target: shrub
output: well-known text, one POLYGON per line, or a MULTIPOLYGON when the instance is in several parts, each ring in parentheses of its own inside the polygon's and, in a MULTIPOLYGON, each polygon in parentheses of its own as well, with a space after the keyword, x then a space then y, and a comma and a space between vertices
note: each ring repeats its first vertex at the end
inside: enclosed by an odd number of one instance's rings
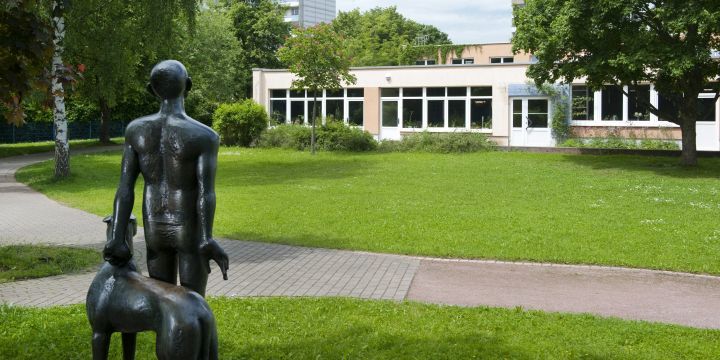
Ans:
POLYGON ((388 152, 422 152, 445 153, 464 153, 486 151, 494 150, 495 145, 485 134, 460 132, 456 133, 438 133, 422 132, 405 136, 401 141, 384 141, 380 143, 379 151, 388 152))
POLYGON ((227 145, 249 146, 257 140, 268 125, 268 116, 264 108, 249 98, 239 103, 221 104, 213 114, 213 128, 219 133, 222 144, 227 145))
POLYGON ((311 137, 311 129, 308 127, 300 125, 278 125, 262 133, 257 143, 257 147, 272 148, 282 148, 299 150, 303 150, 310 147, 311 137))
POLYGON ((634 139, 625 139, 612 136, 607 138, 594 138, 587 141, 575 138, 564 141, 560 146, 564 147, 587 148, 610 149, 630 149, 635 150, 639 149, 646 150, 681 150, 677 142, 670 140, 664 140, 646 139, 639 142, 634 139))
MULTIPOLYGON (((372 135, 360 129, 348 127, 341 122, 328 119, 327 124, 317 128, 316 138, 317 144, 317 149, 328 151, 352 151, 356 152, 373 150, 378 146, 372 135)), ((303 125, 280 125, 273 128, 269 129, 261 135, 257 145, 260 147, 275 147, 302 150, 310 149, 311 143, 311 128, 303 125)))
POLYGON ((318 129, 317 138, 317 148, 322 150, 331 151, 352 151, 356 152, 369 151, 376 149, 377 143, 371 134, 365 131, 347 126, 341 122, 328 119, 327 123, 318 129))

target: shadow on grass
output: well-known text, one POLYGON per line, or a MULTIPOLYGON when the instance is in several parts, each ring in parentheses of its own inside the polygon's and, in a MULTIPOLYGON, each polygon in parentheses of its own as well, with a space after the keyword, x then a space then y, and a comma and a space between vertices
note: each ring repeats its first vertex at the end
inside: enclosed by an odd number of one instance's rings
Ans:
POLYGON ((295 336, 291 341, 283 340, 278 343, 256 342, 250 344, 234 341, 224 341, 227 337, 220 336, 220 348, 222 353, 241 358, 259 356, 258 358, 339 359, 437 359, 452 358, 459 355, 464 358, 485 358, 532 359, 537 358, 537 354, 532 354, 518 346, 510 346, 497 337, 479 333, 459 335, 418 336, 409 331, 404 331, 400 334, 394 334, 390 331, 384 331, 368 325, 348 323, 344 328, 337 328, 334 332, 319 334, 310 333, 305 337, 295 336))
POLYGON ((363 175, 372 169, 375 165, 373 161, 357 157, 339 158, 324 158, 310 158, 287 161, 274 161, 248 162, 238 161, 222 163, 218 166, 217 186, 255 186, 272 185, 296 182, 301 182, 307 180, 331 180, 347 178, 363 175))
POLYGON ((686 179, 715 179, 720 178, 720 159, 714 158, 700 158, 698 167, 687 167, 680 165, 680 158, 622 155, 564 155, 562 159, 580 166, 590 168, 594 170, 617 170, 640 174, 651 173, 659 176, 686 179))

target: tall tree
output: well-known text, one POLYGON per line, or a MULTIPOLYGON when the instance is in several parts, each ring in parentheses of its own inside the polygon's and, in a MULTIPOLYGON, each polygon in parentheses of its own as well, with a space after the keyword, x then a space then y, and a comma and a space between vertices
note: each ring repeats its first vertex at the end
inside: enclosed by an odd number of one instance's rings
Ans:
POLYGON ((320 24, 306 29, 295 29, 285 45, 278 52, 279 58, 289 66, 289 71, 295 75, 292 85, 293 89, 309 91, 313 96, 311 148, 311 152, 315 154, 315 137, 317 102, 318 93, 324 89, 329 90, 341 89, 344 84, 352 84, 356 83, 356 77, 350 73, 350 60, 343 48, 343 40, 341 35, 337 34, 329 24, 320 24))
POLYGON ((147 72, 152 65, 161 59, 175 55, 178 49, 177 42, 180 38, 176 21, 187 21, 192 31, 199 0, 137 1, 113 0, 74 0, 68 9, 67 20, 68 27, 67 40, 67 56, 78 63, 86 64, 85 78, 79 89, 82 95, 96 102, 101 112, 101 124, 100 138, 101 142, 109 142, 109 134, 108 130, 113 107, 146 80, 147 72))
POLYGON ((192 78, 193 82, 193 87, 186 100, 188 112, 196 119, 210 126, 213 112, 220 102, 233 102, 245 95, 245 83, 238 81, 241 71, 237 58, 241 52, 239 41, 236 37, 232 19, 227 8, 213 6, 198 13, 194 33, 184 32, 182 41, 179 45, 177 60, 183 62, 192 78))
POLYGON ((53 38, 54 50, 52 62, 52 85, 51 90, 54 104, 53 109, 53 115, 55 131, 55 178, 64 178, 70 175, 70 162, 67 120, 65 110, 65 93, 62 79, 66 71, 63 61, 65 34, 65 10, 66 0, 53 0, 52 5, 53 38))
POLYGON ((358 9, 347 12, 340 12, 337 17, 332 23, 333 28, 345 38, 344 46, 353 66, 383 66, 402 65, 405 53, 409 47, 416 45, 431 45, 450 44, 451 42, 447 34, 433 26, 419 23, 405 17, 397 11, 395 6, 384 8, 378 7, 361 13, 358 9))
POLYGON ((23 125, 25 116, 21 102, 29 97, 34 90, 44 93, 48 87, 49 74, 47 70, 53 54, 52 29, 48 10, 43 2, 38 0, 14 0, 0 4, 0 115, 4 116, 8 123, 18 126, 23 125))
POLYGON ((529 67, 528 74, 538 84, 549 82, 569 82, 584 77, 591 88, 598 89, 607 84, 636 85, 640 83, 654 83, 657 90, 669 102, 669 106, 659 109, 649 103, 649 99, 637 99, 644 102, 650 112, 680 126, 682 133, 682 164, 693 165, 697 163, 696 140, 696 121, 706 117, 698 111, 697 98, 708 81, 716 79, 720 74, 720 64, 710 56, 713 49, 720 49, 720 3, 716 0, 604 0, 601 7, 597 2, 582 0, 526 0, 526 7, 515 7, 514 20, 517 30, 513 38, 514 51, 524 51, 536 55, 539 61, 529 67))
POLYGON ((241 72, 238 80, 244 87, 243 97, 250 97, 252 93, 252 68, 279 68, 283 66, 275 54, 289 36, 292 27, 290 23, 284 21, 285 8, 273 0, 253 0, 251 1, 239 1, 231 5, 230 16, 232 17, 236 36, 240 43, 241 50, 238 55, 238 67, 241 72))

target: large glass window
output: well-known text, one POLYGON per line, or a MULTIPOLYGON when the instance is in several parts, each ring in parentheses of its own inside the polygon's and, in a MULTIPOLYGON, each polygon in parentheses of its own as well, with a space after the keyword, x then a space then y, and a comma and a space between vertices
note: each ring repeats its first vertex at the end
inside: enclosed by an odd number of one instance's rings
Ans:
POLYGON ((623 99, 624 95, 621 86, 615 85, 603 86, 602 93, 602 121, 619 121, 623 120, 623 99))
POLYGON ((382 101, 382 127, 398 127, 398 101, 382 101))
POLYGON ((381 91, 381 96, 384 97, 399 97, 400 95, 400 89, 398 88, 382 88, 381 91))
POLYGON ((322 106, 322 102, 318 100, 318 101, 314 102, 313 100, 309 100, 308 103, 308 107, 307 111, 308 111, 307 117, 308 119, 312 119, 313 111, 315 115, 315 116, 319 124, 322 117, 323 111, 322 106), (313 105, 315 103, 316 107, 314 109, 313 105))
POLYGON ((712 98, 708 97, 700 98, 698 100, 698 121, 708 121, 712 122, 716 121, 716 102, 714 98, 714 93, 712 98))
POLYGON ((515 99, 517 100, 513 100, 513 128, 522 128, 523 126, 523 117, 522 119, 523 112, 523 108, 522 110, 523 105, 523 101, 519 99, 515 99))
POLYGON ((422 99, 403 99, 403 128, 422 128, 423 110, 423 103, 422 99))
POLYGON ((466 100, 448 100, 448 127, 455 128, 466 128, 466 100))
POLYGON ((571 112, 572 120, 579 120, 581 121, 594 120, 594 92, 591 91, 589 87, 582 85, 572 85, 572 97, 571 95, 572 107, 571 112))
POLYGON ((471 129, 492 129, 492 99, 471 99, 471 129))
POLYGON ((467 88, 463 87, 449 87, 448 90, 448 96, 457 97, 463 97, 467 96, 467 88))
POLYGON ((283 100, 272 100, 271 103, 270 116, 274 124, 282 124, 286 123, 287 109, 287 102, 284 98, 283 100))
POLYGON ((547 128, 549 123, 548 118, 548 100, 543 99, 541 100, 528 100, 528 128, 547 128))
POLYGON ((446 88, 442 87, 438 88, 427 88, 426 90, 428 98, 429 97, 444 97, 446 93, 445 92, 446 88))
POLYGON ((488 86, 484 86, 486 87, 471 87, 471 96, 475 97, 476 96, 485 96, 489 97, 492 96, 492 87, 488 86))
POLYGON ((364 88, 348 88, 347 91, 347 96, 350 97, 364 97, 364 88))
POLYGON ((342 89, 338 90, 326 90, 326 97, 329 98, 343 98, 344 96, 344 90, 342 89))
POLYGON ((403 91, 403 97, 422 97, 423 95, 423 88, 404 88, 403 91))
POLYGON ((428 114, 427 118, 428 122, 428 127, 444 127, 444 120, 445 116, 444 111, 444 100, 427 100, 428 114))
POLYGON ((348 124, 354 126, 363 126, 364 119, 364 115, 363 111, 364 107, 364 103, 361 101, 349 101, 348 104, 349 117, 348 118, 348 124))
POLYGON ((335 120, 344 120, 344 100, 326 100, 326 112, 325 116, 328 118, 331 118, 335 120))
POLYGON ((275 90, 271 90, 271 98, 286 98, 287 96, 287 91, 284 89, 273 89, 275 90))
POLYGON ((629 120, 636 121, 650 121, 650 113, 648 104, 650 103, 650 85, 640 85, 636 86, 628 86, 628 112, 629 120))
POLYGON ((291 101, 291 122, 294 124, 304 124, 305 120, 305 101, 291 101))
POLYGON ((290 93, 290 97, 295 98, 305 98, 306 92, 303 90, 291 90, 290 93))

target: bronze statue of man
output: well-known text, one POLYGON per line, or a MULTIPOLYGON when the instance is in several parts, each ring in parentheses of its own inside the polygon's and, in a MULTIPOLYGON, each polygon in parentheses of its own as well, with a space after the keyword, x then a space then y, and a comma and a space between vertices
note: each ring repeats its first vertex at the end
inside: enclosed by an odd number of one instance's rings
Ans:
POLYGON ((148 89, 162 101, 159 113, 133 120, 127 127, 120 181, 114 201, 111 238, 103 251, 105 259, 115 265, 127 263, 132 255, 124 239, 134 200, 134 186, 139 174, 143 174, 144 184, 142 212, 143 216, 148 268, 150 277, 176 285, 178 272, 181 285, 204 296, 206 288, 211 259, 217 262, 226 280, 229 262, 227 254, 212 238, 212 228, 216 203, 214 187, 219 141, 219 137, 212 129, 189 117, 184 111, 184 98, 193 84, 184 66, 179 61, 169 60, 157 64, 152 70, 148 89))

